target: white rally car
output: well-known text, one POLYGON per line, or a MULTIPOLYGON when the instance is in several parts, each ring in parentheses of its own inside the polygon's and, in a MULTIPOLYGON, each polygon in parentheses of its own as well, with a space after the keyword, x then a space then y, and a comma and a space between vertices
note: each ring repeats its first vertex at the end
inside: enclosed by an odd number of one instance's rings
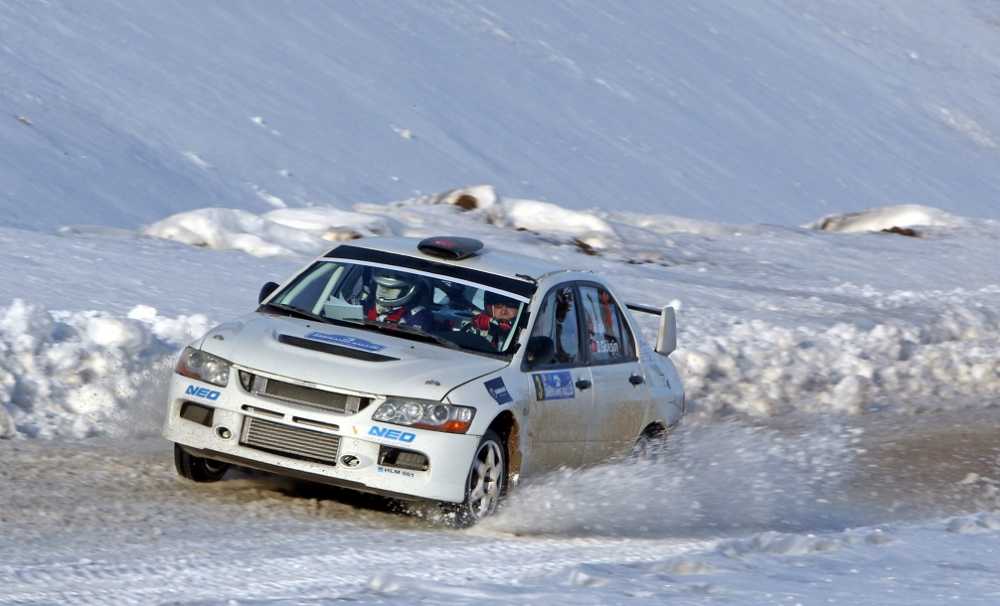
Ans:
POLYGON ((506 490, 521 478, 565 466, 581 466, 627 454, 676 425, 685 409, 681 380, 668 356, 677 346, 674 310, 621 304, 607 283, 594 273, 565 270, 537 259, 492 250, 469 238, 364 239, 338 246, 280 285, 270 282, 262 288, 256 312, 214 328, 182 351, 171 382, 164 436, 175 444, 175 465, 180 476, 199 482, 219 481, 230 464, 406 499, 443 501, 464 525, 493 513, 506 490), (660 331, 655 350, 637 338, 638 331, 628 309, 660 314, 660 331))

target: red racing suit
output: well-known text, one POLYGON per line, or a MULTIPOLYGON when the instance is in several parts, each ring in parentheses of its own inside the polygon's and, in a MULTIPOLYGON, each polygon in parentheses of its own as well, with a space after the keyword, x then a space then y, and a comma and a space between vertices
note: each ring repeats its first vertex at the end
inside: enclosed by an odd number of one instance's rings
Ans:
POLYGON ((486 312, 480 312, 471 319, 469 326, 469 331, 486 339, 498 350, 502 347, 513 326, 510 321, 502 320, 498 320, 486 312))
POLYGON ((429 310, 422 306, 418 306, 411 308, 403 306, 380 313, 375 306, 371 306, 365 312, 365 318, 368 320, 413 327, 421 330, 425 332, 430 333, 433 327, 433 319, 429 310))

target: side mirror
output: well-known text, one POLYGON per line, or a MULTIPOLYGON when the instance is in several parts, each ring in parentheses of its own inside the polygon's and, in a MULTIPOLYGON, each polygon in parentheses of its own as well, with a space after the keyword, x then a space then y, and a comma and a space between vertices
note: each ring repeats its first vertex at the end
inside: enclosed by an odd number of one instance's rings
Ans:
POLYGON ((555 346, 553 341, 550 337, 544 336, 536 336, 530 338, 528 342, 525 354, 525 361, 528 366, 532 366, 540 361, 550 360, 555 352, 555 346))
POLYGON ((656 343, 655 351, 661 355, 668 356, 677 349, 677 337, 676 314, 673 307, 667 306, 661 310, 659 330, 656 343))
POLYGON ((279 284, 275 282, 266 282, 262 287, 259 293, 258 298, 258 304, 262 303, 266 299, 279 287, 279 284))

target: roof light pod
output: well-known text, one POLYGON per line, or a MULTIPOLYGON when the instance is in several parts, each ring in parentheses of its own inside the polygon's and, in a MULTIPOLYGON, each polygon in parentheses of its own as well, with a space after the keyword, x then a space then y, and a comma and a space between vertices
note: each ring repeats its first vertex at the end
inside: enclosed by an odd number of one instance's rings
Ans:
POLYGON ((462 237, 445 237, 426 238, 418 244, 418 250, 427 255, 453 260, 462 260, 476 255, 483 247, 483 243, 477 239, 462 237))

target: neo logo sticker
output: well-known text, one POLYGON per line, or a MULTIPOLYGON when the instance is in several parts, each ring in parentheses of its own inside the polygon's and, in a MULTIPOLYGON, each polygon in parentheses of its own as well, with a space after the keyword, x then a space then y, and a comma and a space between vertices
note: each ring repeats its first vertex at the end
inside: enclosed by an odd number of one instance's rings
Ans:
POLYGON ((537 400, 541 401, 545 400, 568 399, 575 397, 575 389, 570 371, 554 371, 556 372, 537 373, 532 375, 537 400))
POLYGON ((219 391, 213 390, 203 387, 198 387, 194 385, 189 385, 186 389, 185 394, 203 398, 213 401, 217 400, 221 394, 219 391))
POLYGON ((399 430, 384 428, 376 426, 372 426, 368 433, 370 435, 408 443, 414 441, 416 437, 415 434, 407 432, 402 432, 399 430))
POLYGON ((312 332, 306 335, 306 338, 367 351, 372 352, 376 352, 385 348, 385 346, 359 338, 346 335, 334 334, 318 332, 312 332))
POLYGON ((499 405, 507 404, 513 401, 505 385, 502 377, 498 377, 485 382, 484 385, 491 396, 499 405))

